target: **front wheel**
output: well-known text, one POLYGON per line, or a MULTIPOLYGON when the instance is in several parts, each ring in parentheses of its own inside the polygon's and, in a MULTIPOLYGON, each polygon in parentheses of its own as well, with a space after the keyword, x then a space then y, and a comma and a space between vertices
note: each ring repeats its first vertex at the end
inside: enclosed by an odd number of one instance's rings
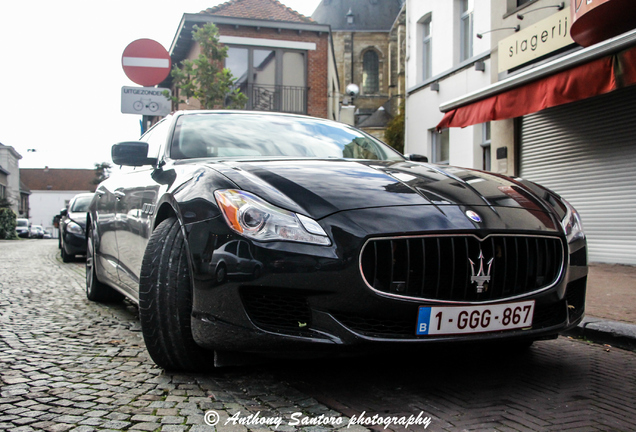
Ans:
POLYGON ((62 240, 61 249, 61 257, 63 262, 65 263, 69 263, 73 261, 74 256, 67 253, 65 249, 64 243, 62 240))
POLYGON ((139 311, 143 337, 150 356, 157 365, 168 370, 201 371, 209 368, 213 363, 213 354, 198 346, 194 341, 191 329, 192 297, 192 286, 188 267, 187 252, 183 234, 178 220, 173 217, 162 222, 151 235, 143 258, 140 278, 139 311))

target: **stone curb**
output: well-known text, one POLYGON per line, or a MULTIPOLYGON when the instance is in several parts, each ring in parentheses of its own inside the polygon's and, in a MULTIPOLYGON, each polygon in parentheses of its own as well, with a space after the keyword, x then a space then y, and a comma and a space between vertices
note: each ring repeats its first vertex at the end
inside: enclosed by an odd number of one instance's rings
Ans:
POLYGON ((636 325, 592 317, 586 317, 578 326, 563 333, 566 335, 581 337, 597 343, 607 344, 616 347, 629 350, 636 350, 636 325))

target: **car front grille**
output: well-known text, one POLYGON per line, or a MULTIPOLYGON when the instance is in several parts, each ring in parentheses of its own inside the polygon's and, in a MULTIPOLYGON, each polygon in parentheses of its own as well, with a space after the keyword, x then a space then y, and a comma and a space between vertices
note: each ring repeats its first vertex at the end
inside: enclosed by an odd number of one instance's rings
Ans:
POLYGON ((432 236, 371 239, 364 245, 360 259, 360 268, 365 281, 372 289, 388 295, 410 298, 458 302, 484 302, 512 298, 545 289, 557 283, 561 275, 564 264, 563 244, 560 238, 544 236, 521 236, 493 235, 480 239, 473 235, 455 235, 451 236, 432 236))

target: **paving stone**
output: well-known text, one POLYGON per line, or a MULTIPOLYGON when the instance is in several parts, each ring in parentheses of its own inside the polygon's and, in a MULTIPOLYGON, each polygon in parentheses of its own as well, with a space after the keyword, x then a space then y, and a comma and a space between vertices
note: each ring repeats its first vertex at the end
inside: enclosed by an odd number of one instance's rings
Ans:
POLYGON ((152 415, 146 415, 141 414, 137 415, 134 415, 130 420, 134 422, 151 422, 155 421, 159 419, 159 417, 152 415))
POLYGON ((161 432, 181 432, 186 431, 187 427, 182 425, 165 425, 161 427, 161 432))
MULTIPOLYGON (((131 426, 129 430, 130 430, 153 431, 161 427, 161 425, 157 423, 151 422, 143 422, 141 423, 137 423, 131 426)), ((210 432, 209 430, 206 432, 210 432)))
POLYGON ((164 416, 161 420, 162 425, 163 424, 180 424, 184 423, 185 419, 184 417, 176 416, 164 416))
POLYGON ((130 422, 120 421, 112 420, 114 421, 109 421, 101 425, 105 428, 110 429, 122 429, 126 428, 131 424, 130 422))

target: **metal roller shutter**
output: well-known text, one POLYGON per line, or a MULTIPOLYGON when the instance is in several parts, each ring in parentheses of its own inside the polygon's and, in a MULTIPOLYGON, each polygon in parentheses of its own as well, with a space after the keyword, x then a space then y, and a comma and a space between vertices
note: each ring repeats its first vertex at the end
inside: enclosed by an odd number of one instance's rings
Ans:
POLYGON ((594 262, 636 264, 636 87, 631 87, 590 99, 553 108, 523 117, 521 123, 520 175, 541 184, 555 191, 571 203, 580 213, 588 239, 589 261, 594 262))

